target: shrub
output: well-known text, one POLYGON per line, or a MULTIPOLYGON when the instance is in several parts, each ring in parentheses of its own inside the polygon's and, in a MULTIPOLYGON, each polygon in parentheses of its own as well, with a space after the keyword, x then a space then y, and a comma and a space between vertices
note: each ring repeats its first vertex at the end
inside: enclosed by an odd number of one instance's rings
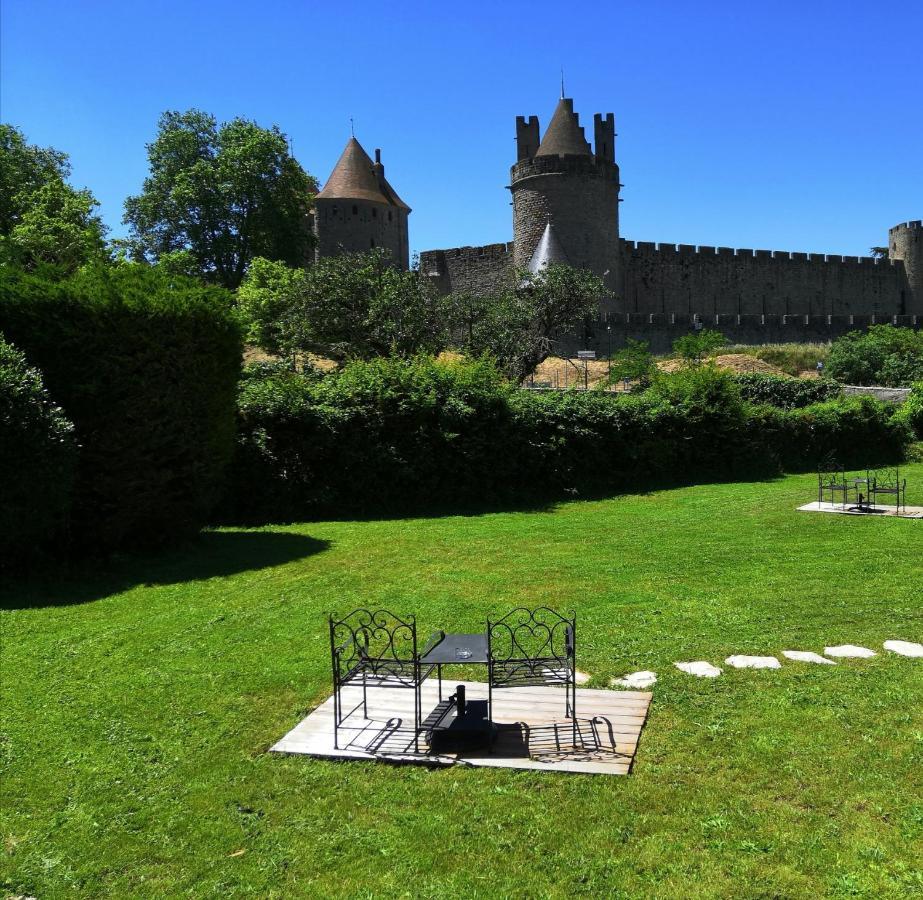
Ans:
POLYGON ((235 389, 241 358, 241 335, 226 292, 138 264, 85 271, 55 284, 34 276, 6 273, 0 281, 0 328, 22 348, 29 360, 43 370, 46 386, 74 423, 80 448, 73 510, 74 534, 83 546, 101 549, 162 542, 196 529, 203 523, 219 492, 222 473, 233 447, 235 389))
POLYGON ((24 561, 65 533, 70 504, 75 460, 73 425, 50 399, 44 388, 39 371, 27 365, 24 355, 5 341, 0 334, 0 571, 24 561))
POLYGON ((911 429, 918 440, 923 440, 923 380, 914 384, 908 398, 898 412, 896 416, 911 429))
POLYGON ((818 379, 796 378, 759 373, 735 374, 734 380, 744 400, 754 404, 768 404, 785 409, 796 409, 835 398, 841 393, 842 387, 839 383, 830 379, 818 379))
POLYGON ((827 372, 830 376, 844 383, 862 385, 878 385, 894 387, 907 386, 915 380, 923 380, 923 332, 886 325, 876 325, 863 332, 851 332, 833 343, 828 359, 827 372))

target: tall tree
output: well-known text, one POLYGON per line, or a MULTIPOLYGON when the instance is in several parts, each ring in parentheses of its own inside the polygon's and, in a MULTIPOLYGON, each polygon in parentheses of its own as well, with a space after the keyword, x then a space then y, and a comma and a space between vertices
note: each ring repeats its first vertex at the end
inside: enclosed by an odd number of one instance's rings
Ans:
POLYGON ((162 257, 184 251, 192 256, 202 277, 230 288, 238 288, 252 260, 257 256, 295 266, 303 265, 313 240, 307 226, 307 211, 318 184, 290 154, 286 137, 275 125, 268 130, 240 117, 219 125, 212 115, 193 109, 184 113, 168 112, 161 115, 157 137, 148 147, 150 172, 139 195, 126 199, 124 221, 131 227, 130 248, 135 258, 158 262, 162 257))
POLYGON ((90 191, 76 189, 66 182, 71 171, 67 154, 52 148, 42 148, 28 143, 22 131, 11 125, 0 123, 0 254, 2 258, 28 269, 50 265, 68 274, 84 263, 104 255, 106 229, 96 211, 98 204, 90 191))

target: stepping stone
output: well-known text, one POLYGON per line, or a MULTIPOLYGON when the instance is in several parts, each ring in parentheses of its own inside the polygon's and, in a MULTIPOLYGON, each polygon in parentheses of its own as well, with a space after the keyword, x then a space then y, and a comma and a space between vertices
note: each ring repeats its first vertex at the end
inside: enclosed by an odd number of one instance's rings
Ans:
POLYGON ((835 665, 834 661, 812 651, 796 651, 787 650, 782 651, 783 657, 796 661, 812 663, 835 665))
POLYGON ((725 662, 732 667, 739 668, 776 669, 781 668, 781 664, 777 658, 773 656, 761 656, 733 655, 726 658, 725 662))
POLYGON ((826 655, 834 657, 855 658, 870 658, 876 656, 876 652, 870 649, 854 645, 839 645, 841 646, 826 647, 824 651, 826 655))
POLYGON ((885 649, 903 656, 919 658, 923 658, 923 644, 898 640, 887 640, 883 645, 885 649))
POLYGON ((686 673, 699 677, 714 678, 719 676, 722 670, 706 661, 695 661, 691 662, 678 662, 674 663, 675 667, 686 673))
POLYGON ((574 679, 576 684, 580 685, 588 683, 592 677, 590 675, 579 670, 576 669, 574 679))
POLYGON ((640 671, 625 675, 621 678, 612 678, 609 684, 614 687, 622 687, 632 689, 643 689, 653 686, 657 680, 657 674, 651 671, 640 671))

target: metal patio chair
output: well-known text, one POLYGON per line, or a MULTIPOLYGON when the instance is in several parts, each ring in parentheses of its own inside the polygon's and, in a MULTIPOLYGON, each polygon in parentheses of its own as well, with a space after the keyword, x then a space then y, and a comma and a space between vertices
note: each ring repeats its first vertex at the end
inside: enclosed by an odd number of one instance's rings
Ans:
POLYGON ((528 608, 518 607, 497 620, 487 620, 488 660, 488 700, 489 718, 493 720, 493 695, 495 690, 523 686, 546 685, 560 685, 564 687, 565 717, 572 719, 573 741, 577 745, 575 644, 576 636, 576 615, 572 612, 570 619, 547 607, 528 608))
POLYGON ((414 615, 404 619, 384 609, 373 610, 358 608, 340 620, 330 614, 329 625, 334 697, 334 747, 339 750, 338 731, 344 720, 342 688, 348 685, 362 686, 362 715, 368 719, 367 689, 379 687, 410 689, 414 691, 414 751, 418 752, 422 718, 421 685, 436 666, 423 665, 417 647, 417 629, 414 615))
POLYGON ((843 469, 835 466, 818 472, 818 502, 822 504, 826 494, 830 494, 830 502, 834 504, 838 495, 844 509, 848 504, 850 487, 843 469))
POLYGON ((906 478, 902 479, 898 468, 891 468, 870 472, 868 476, 870 500, 872 507, 876 506, 878 494, 895 497, 896 511, 900 512, 902 507, 906 510, 906 478))

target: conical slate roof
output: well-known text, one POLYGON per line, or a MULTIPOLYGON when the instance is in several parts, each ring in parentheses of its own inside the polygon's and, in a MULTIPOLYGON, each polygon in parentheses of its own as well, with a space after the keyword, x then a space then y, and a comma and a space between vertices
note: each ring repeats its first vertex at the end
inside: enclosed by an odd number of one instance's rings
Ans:
POLYGON ((548 222, 538 244, 535 249, 528 265, 529 273, 538 274, 542 269, 551 264, 568 264, 568 258, 556 234, 551 222, 548 222))
POLYGON ((402 208, 409 209, 393 190, 382 174, 380 179, 370 158, 356 139, 351 137, 322 190, 316 197, 320 199, 357 199, 386 204, 402 208))
POLYGON ((579 124, 578 117, 573 110, 573 100, 561 97, 535 156, 566 155, 591 155, 591 149, 584 136, 583 129, 579 124))

